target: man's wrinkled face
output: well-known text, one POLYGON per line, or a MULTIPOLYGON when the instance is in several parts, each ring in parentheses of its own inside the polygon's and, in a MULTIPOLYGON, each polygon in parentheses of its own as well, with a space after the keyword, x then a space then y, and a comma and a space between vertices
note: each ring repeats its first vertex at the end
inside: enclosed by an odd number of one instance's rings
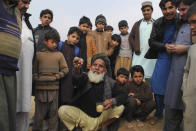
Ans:
POLYGON ((178 8, 179 12, 180 15, 182 20, 186 21, 187 17, 186 19, 186 14, 190 6, 189 5, 185 5, 183 4, 185 3, 181 2, 178 8))
POLYGON ((146 7, 142 10, 142 14, 143 14, 145 20, 150 20, 152 15, 153 10, 152 9, 152 8, 148 6, 146 7))
POLYGON ((90 70, 94 73, 97 74, 106 73, 107 72, 105 62, 101 59, 96 59, 92 65, 90 70))
POLYGON ((164 7, 161 9, 164 16, 167 20, 171 20, 174 19, 175 15, 176 17, 176 7, 173 5, 172 4, 170 1, 166 3, 165 2, 165 7, 164 7))
POLYGON ((29 7, 30 3, 30 0, 18 0, 18 7, 22 15, 24 15, 27 11, 29 7))

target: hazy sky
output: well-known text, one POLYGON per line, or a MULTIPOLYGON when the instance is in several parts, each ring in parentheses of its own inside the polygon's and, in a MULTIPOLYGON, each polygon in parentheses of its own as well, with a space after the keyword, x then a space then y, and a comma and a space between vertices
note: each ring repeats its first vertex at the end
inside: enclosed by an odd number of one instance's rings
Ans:
MULTIPOLYGON (((145 0, 31 0, 30 8, 29 8, 28 12, 32 14, 30 20, 34 28, 40 23, 39 17, 40 11, 47 8, 52 10, 54 14, 54 18, 52 24, 51 22, 51 26, 57 29, 60 34, 61 38, 61 40, 65 40, 66 38, 68 29, 72 26, 78 26, 79 20, 82 16, 86 16, 90 18, 93 25, 93 29, 95 29, 95 24, 94 26, 96 16, 100 14, 102 14, 106 17, 107 21, 108 24, 113 26, 114 28, 114 33, 119 33, 118 26, 118 22, 123 19, 128 21, 129 26, 130 30, 135 22, 143 17, 142 15, 141 8, 141 3, 145 0)), ((153 16, 155 19, 161 16, 162 16, 161 10, 160 9, 158 5, 159 5, 160 0, 151 0, 153 4, 154 9, 153 16)))

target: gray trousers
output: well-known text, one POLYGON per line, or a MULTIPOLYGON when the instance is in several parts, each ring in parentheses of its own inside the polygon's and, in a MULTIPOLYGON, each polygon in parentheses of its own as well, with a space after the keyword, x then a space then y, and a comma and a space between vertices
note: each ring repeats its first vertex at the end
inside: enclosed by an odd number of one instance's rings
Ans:
POLYGON ((0 130, 5 131, 16 131, 16 75, 12 75, 8 76, 6 75, 0 74, 0 130))
POLYGON ((29 112, 17 112, 16 117, 16 131, 28 131, 30 118, 29 117, 29 112))
POLYGON ((182 124, 183 114, 183 110, 175 109, 165 108, 165 119, 164 124, 163 131, 182 131, 182 124))

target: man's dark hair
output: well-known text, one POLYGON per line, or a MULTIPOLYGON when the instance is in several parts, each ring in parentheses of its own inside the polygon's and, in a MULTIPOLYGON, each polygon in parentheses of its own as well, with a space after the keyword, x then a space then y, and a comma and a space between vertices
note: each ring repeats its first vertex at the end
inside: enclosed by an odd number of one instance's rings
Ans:
POLYGON ((142 12, 144 8, 149 7, 152 9, 153 12, 153 7, 149 5, 147 5, 142 7, 141 8, 142 12))
POLYGON ((120 68, 119 70, 118 68, 117 75, 117 76, 121 75, 121 74, 126 76, 129 77, 129 71, 124 68, 120 68))
POLYGON ((106 27, 105 25, 104 31, 111 30, 113 31, 113 27, 111 25, 107 25, 106 27))
POLYGON ((191 6, 195 0, 177 0, 178 6, 181 2, 185 5, 191 6))
POLYGON ((44 9, 46 10, 42 10, 40 14, 40 18, 41 17, 46 14, 50 14, 51 16, 51 20, 53 20, 53 12, 49 9, 44 9))
POLYGON ((68 30, 68 35, 70 35, 76 32, 79 36, 80 38, 82 35, 82 34, 81 30, 77 27, 70 27, 69 32, 68 30))
POLYGON ((159 6, 162 10, 164 8, 166 3, 169 2, 171 2, 174 7, 175 5, 176 9, 178 7, 178 3, 177 0, 161 0, 159 4, 159 6))
POLYGON ((81 19, 80 17, 79 24, 79 25, 82 24, 87 24, 89 26, 92 24, 89 18, 85 16, 84 15, 81 19))
POLYGON ((136 72, 141 72, 144 76, 144 70, 142 66, 140 65, 136 65, 132 67, 131 70, 131 74, 132 78, 134 74, 136 72))
POLYGON ((46 33, 44 38, 46 41, 50 39, 54 39, 58 44, 60 42, 60 38, 59 33, 55 30, 50 30, 50 31, 46 33))
POLYGON ((118 26, 119 28, 124 27, 128 27, 128 22, 125 20, 121 20, 118 24, 118 26))
POLYGON ((118 42, 120 46, 121 42, 121 38, 120 35, 114 34, 111 36, 111 39, 118 42))
POLYGON ((188 19, 191 15, 196 14, 196 2, 194 2, 190 7, 187 12, 186 14, 188 19))

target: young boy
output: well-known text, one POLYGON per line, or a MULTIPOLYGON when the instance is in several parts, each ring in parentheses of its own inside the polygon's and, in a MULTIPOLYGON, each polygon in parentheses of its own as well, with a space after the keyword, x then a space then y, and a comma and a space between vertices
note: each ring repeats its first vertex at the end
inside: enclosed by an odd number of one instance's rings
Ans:
POLYGON ((127 105, 125 105, 125 116, 128 122, 131 122, 133 119, 134 118, 144 121, 147 117, 153 110, 155 106, 155 102, 153 101, 153 97, 151 89, 148 84, 144 82, 144 71, 141 65, 136 65, 132 67, 131 71, 132 81, 127 83, 124 88, 127 90, 129 98, 128 99, 127 105))
POLYGON ((113 34, 111 38, 112 40, 112 42, 111 42, 114 47, 114 49, 113 54, 109 57, 110 61, 110 64, 112 72, 112 77, 115 79, 116 74, 113 72, 115 71, 116 59, 119 53, 121 43, 121 39, 120 35, 114 34, 113 34))
POLYGON ((111 56, 113 52, 114 48, 112 44, 111 43, 111 35, 106 32, 104 32, 104 28, 107 24, 106 22, 106 18, 102 15, 98 15, 96 18, 95 22, 96 28, 97 29, 91 32, 91 33, 95 40, 96 47, 97 49, 97 53, 104 53, 108 56, 111 56))
POLYGON ((118 26, 121 33, 120 32, 121 40, 121 44, 119 53, 116 60, 115 70, 115 74, 116 74, 118 69, 122 67, 128 70, 130 70, 132 61, 132 52, 130 44, 128 40, 129 35, 128 30, 129 29, 128 24, 126 20, 123 20, 119 22, 118 26))
POLYGON ((104 31, 110 34, 111 36, 113 33, 113 27, 109 25, 107 25, 106 27, 105 25, 104 31))
POLYGON ((72 77, 73 61, 74 57, 80 57, 80 50, 78 46, 76 46, 78 43, 82 35, 82 33, 78 27, 71 27, 68 32, 67 39, 63 44, 61 50, 62 54, 63 52, 64 57, 67 62, 69 70, 69 71, 68 75, 61 80, 60 93, 60 103, 58 104, 62 105, 70 103, 70 101, 72 97, 74 86, 73 88, 72 81, 72 77))
POLYGON ((194 41, 194 37, 196 36, 196 2, 194 2, 190 7, 187 13, 188 23, 189 21, 192 35, 193 44, 190 48, 188 54, 187 61, 184 72, 183 83, 182 89, 183 93, 183 96, 182 96, 185 106, 185 108, 183 122, 184 131, 191 131, 196 129, 196 124, 195 126, 196 120, 195 116, 196 114, 195 110, 196 108, 196 102, 195 91, 196 87, 195 82, 196 70, 195 72, 196 60, 196 53, 195 55, 196 47, 196 41, 194 41))
POLYGON ((125 68, 121 68, 117 71, 116 82, 122 89, 127 82, 128 82, 129 76, 129 70, 128 72, 125 68))
POLYGON ((47 9, 44 10, 42 10, 40 14, 40 18, 41 24, 40 24, 34 29, 34 33, 36 46, 36 50, 37 52, 43 49, 44 47, 45 49, 44 39, 45 34, 51 30, 55 30, 55 31, 57 30, 50 26, 50 25, 53 20, 53 12, 51 10, 47 9))
POLYGON ((82 69, 86 72, 86 71, 90 69, 91 58, 96 54, 96 48, 95 41, 92 36, 88 33, 89 31, 89 27, 91 24, 91 22, 89 18, 84 16, 80 19, 79 24, 79 28, 82 32, 82 35, 80 39, 79 45, 81 53, 81 59, 82 57, 84 61, 82 69))
POLYGON ((57 31, 51 30, 45 34, 44 42, 46 46, 47 47, 41 50, 41 51, 36 53, 36 57, 34 67, 34 71, 35 89, 35 112, 33 128, 32 130, 35 131, 42 129, 42 125, 43 121, 46 117, 48 118, 49 126, 49 130, 57 131, 58 129, 58 113, 57 115, 58 105, 59 79, 63 77, 67 74, 69 70, 66 62, 64 58, 62 53, 56 50, 57 44, 60 40, 60 39, 59 35, 57 31))

